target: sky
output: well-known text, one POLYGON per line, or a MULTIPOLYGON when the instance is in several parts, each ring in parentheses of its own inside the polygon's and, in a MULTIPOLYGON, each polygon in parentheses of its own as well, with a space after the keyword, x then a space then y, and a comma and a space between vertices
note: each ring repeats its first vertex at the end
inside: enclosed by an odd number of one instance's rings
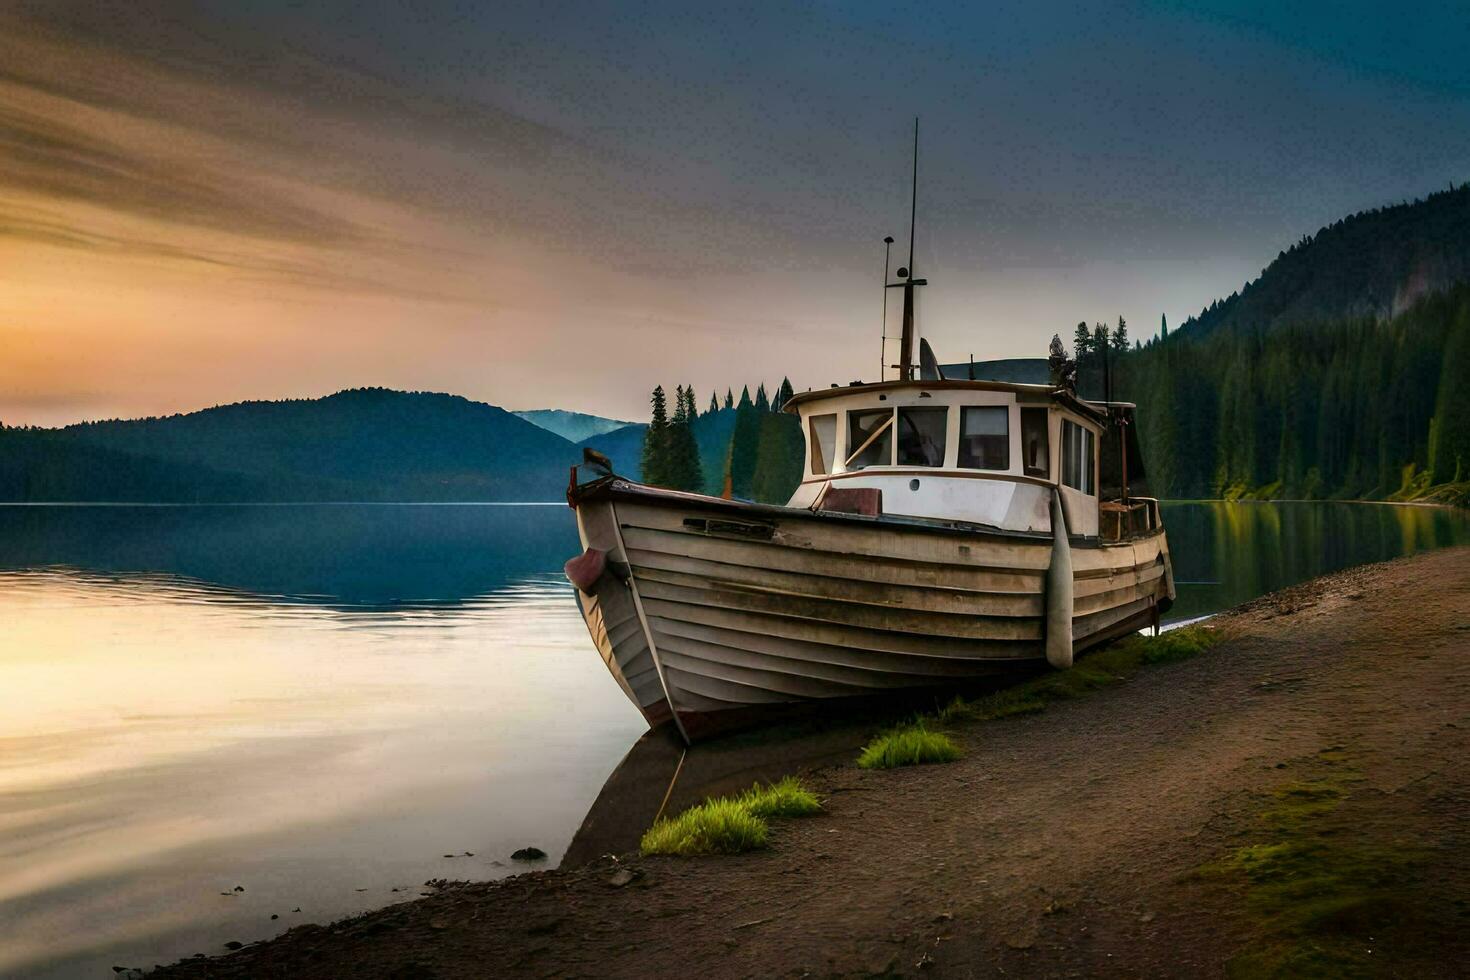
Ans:
POLYGON ((654 384, 692 383, 700 394, 789 376, 797 390, 879 376, 884 235, 897 237, 893 265, 907 261, 911 127, 921 117, 915 270, 930 281, 920 303, 920 328, 944 361, 1043 354, 1052 334, 1123 315, 1142 338, 1240 287, 1294 240, 1356 210, 1407 200, 1470 178, 1470 13, 1463 6, 1239 3, 589 3, 85 2, 0 0, 0 423, 14 425, 165 414, 247 399, 317 396, 359 385, 446 391, 513 409, 556 407, 637 420, 654 384))

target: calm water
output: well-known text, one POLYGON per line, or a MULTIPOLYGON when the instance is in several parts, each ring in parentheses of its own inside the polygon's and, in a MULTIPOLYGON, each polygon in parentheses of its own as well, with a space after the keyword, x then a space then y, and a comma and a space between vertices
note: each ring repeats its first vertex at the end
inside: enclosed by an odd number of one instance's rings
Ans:
MULTIPOLYGON (((111 965, 142 966, 268 937, 301 922, 320 922, 414 896, 429 877, 488 878, 516 872, 508 853, 532 843, 557 860, 606 778, 644 726, 596 657, 559 568, 578 548, 571 513, 562 506, 247 506, 243 507, 0 507, 0 976, 111 976, 111 965)), ((1172 618, 1196 617, 1327 570, 1470 540, 1466 517, 1440 510, 1343 504, 1172 504, 1165 511, 1181 590, 1172 618)))

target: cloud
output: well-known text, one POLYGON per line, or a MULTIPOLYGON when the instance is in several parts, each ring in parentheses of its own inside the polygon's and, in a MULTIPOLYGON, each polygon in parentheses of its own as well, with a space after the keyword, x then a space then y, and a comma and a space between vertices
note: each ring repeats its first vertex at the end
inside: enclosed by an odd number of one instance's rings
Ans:
MULTIPOLYGON (((262 71, 258 48, 194 43, 167 57, 142 51, 124 31, 109 45, 95 29, 0 12, 0 237, 124 257, 199 263, 325 286, 422 295, 419 266, 455 251, 463 262, 467 242, 488 232, 555 240, 565 221, 533 186, 561 166, 586 167, 593 154, 550 129, 469 99, 410 93, 356 69, 326 64, 299 52, 290 55, 291 71, 262 71), (376 270, 367 278, 341 271, 365 259, 376 270)), ((452 287, 434 298, 458 299, 452 287)))
MULTIPOLYGON (((334 215, 300 205, 279 193, 263 193, 246 176, 203 164, 191 167, 184 161, 169 158, 166 148, 143 145, 148 134, 140 132, 134 145, 96 135, 84 128, 12 106, 0 104, 0 187, 62 201, 97 205, 142 217, 262 239, 302 244, 337 245, 366 237, 362 230, 334 215)), ((89 237, 82 233, 75 243, 80 244, 89 237)))

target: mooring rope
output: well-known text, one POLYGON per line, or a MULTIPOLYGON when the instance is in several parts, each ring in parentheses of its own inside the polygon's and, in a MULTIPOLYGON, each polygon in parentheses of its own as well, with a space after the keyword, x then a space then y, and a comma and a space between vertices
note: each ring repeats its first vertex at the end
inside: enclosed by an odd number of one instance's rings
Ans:
POLYGON ((653 822, 657 823, 664 813, 673 790, 681 771, 684 760, 688 750, 687 745, 682 752, 680 758, 657 813, 653 822))

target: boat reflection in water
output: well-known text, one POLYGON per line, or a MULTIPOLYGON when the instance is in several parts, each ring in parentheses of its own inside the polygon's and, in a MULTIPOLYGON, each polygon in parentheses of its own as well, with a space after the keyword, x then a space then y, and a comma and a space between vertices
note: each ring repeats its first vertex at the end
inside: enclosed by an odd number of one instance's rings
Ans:
POLYGON ((709 798, 738 792, 758 783, 768 783, 826 765, 850 761, 872 731, 874 715, 823 712, 823 718, 805 718, 687 746, 671 723, 656 727, 636 741, 606 781, 564 854, 562 866, 578 866, 608 854, 624 854, 637 850, 641 836, 660 815, 674 815, 709 798))

